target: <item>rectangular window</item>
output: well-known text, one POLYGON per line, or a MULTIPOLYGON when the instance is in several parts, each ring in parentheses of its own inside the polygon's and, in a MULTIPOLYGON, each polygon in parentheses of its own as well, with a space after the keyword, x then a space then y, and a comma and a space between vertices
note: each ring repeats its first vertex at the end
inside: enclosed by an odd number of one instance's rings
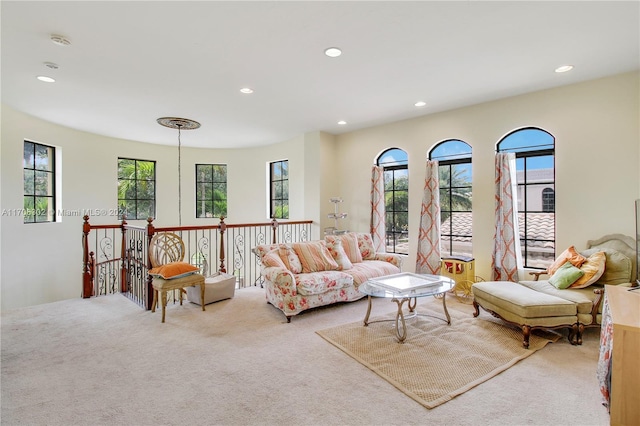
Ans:
POLYGON ((123 212, 127 219, 139 219, 144 220, 150 217, 155 218, 156 190, 155 173, 155 161, 139 160, 134 159, 118 158, 118 204, 119 210, 123 212))
POLYGON ((289 187, 288 160, 279 161, 270 163, 270 217, 278 219, 289 219, 289 187))
POLYGON ((196 164, 196 218, 207 218, 227 216, 227 165, 221 164, 196 164))
POLYGON ((32 223, 55 222, 56 203, 55 190, 55 148, 53 147, 24 140, 23 164, 24 194, 24 223, 32 223))

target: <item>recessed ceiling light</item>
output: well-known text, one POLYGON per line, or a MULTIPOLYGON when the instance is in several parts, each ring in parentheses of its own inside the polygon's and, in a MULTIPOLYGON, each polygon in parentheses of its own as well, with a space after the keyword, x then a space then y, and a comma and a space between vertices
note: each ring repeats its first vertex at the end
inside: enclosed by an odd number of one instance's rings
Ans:
POLYGON ((325 49, 325 51, 324 52, 326 56, 333 57, 337 57, 341 55, 342 53, 341 49, 340 49, 336 47, 332 47, 325 49))
POLYGON ((562 73, 567 72, 573 69, 573 66, 571 65, 564 65, 555 69, 555 72, 558 73, 562 73))
POLYGON ((52 77, 42 76, 37 76, 37 79, 41 81, 50 83, 55 82, 55 79, 51 78, 52 77))
POLYGON ((71 44, 70 40, 62 35, 52 34, 50 37, 50 39, 54 44, 62 46, 67 46, 71 44))
POLYGON ((339 123, 337 124, 341 125, 345 125, 347 124, 346 121, 342 120, 337 122, 339 123))
POLYGON ((419 101, 414 104, 417 107, 422 107, 426 105, 426 102, 422 101, 419 101))
POLYGON ((253 89, 249 88, 245 88, 247 87, 240 89, 240 92, 244 94, 249 94, 253 93, 253 89))

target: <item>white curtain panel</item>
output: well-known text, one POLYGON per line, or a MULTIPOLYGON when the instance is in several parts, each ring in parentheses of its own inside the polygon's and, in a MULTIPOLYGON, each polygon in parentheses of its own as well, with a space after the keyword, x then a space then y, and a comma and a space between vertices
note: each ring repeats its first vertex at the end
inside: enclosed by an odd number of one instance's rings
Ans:
POLYGON ((438 161, 427 160, 426 167, 426 174, 421 211, 416 264, 416 273, 439 274, 441 265, 440 240, 440 211, 439 188, 438 161))
POLYGON ((517 190, 515 153, 497 153, 495 159, 496 170, 495 179, 496 194, 494 247, 492 255, 492 279, 496 281, 511 281, 515 282, 519 281, 518 271, 522 266, 522 262, 519 232, 517 201, 517 190))
POLYGON ((371 189, 371 218, 370 231, 373 241, 375 252, 380 253, 386 253, 385 238, 385 208, 384 185, 384 171, 383 167, 374 165, 372 168, 371 189))

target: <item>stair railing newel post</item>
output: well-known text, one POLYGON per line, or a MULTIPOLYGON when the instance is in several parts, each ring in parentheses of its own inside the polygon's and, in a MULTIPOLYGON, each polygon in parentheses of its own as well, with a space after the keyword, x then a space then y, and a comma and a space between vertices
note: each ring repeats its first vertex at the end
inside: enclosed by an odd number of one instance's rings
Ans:
POLYGON ((219 272, 226 273, 226 268, 224 264, 225 260, 224 238, 224 234, 227 226, 224 222, 224 216, 221 216, 219 226, 221 238, 220 236, 220 263, 219 272))
POLYGON ((147 268, 146 272, 147 294, 146 304, 145 308, 148 310, 151 310, 153 301, 153 288, 152 283, 153 277, 147 273, 152 268, 151 259, 151 250, 150 252, 151 240, 155 233, 155 228, 153 224, 153 218, 149 217, 147 220, 147 268))
POLYGON ((128 288, 128 284, 127 280, 129 276, 129 271, 128 269, 129 265, 127 253, 126 234, 126 226, 127 224, 125 215, 122 215, 121 226, 122 237, 121 244, 121 268, 120 273, 121 293, 126 293, 128 288))
POLYGON ((82 279, 83 285, 82 298, 90 298, 93 294, 92 275, 89 270, 90 268, 90 259, 88 245, 88 237, 91 230, 91 226, 89 222, 89 216, 84 214, 83 233, 83 270, 82 279))
POLYGON ((274 216, 271 221, 272 235, 272 244, 276 244, 277 242, 277 233, 278 223, 274 216))

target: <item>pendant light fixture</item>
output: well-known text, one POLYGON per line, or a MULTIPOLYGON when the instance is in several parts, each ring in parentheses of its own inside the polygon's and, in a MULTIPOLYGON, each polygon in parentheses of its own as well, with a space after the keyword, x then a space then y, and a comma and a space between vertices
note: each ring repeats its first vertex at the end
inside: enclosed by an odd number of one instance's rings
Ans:
POLYGON ((199 122, 190 119, 174 117, 163 117, 157 119, 157 123, 163 126, 174 129, 178 129, 178 202, 179 224, 181 227, 181 154, 181 130, 192 130, 197 129, 201 126, 199 122))

